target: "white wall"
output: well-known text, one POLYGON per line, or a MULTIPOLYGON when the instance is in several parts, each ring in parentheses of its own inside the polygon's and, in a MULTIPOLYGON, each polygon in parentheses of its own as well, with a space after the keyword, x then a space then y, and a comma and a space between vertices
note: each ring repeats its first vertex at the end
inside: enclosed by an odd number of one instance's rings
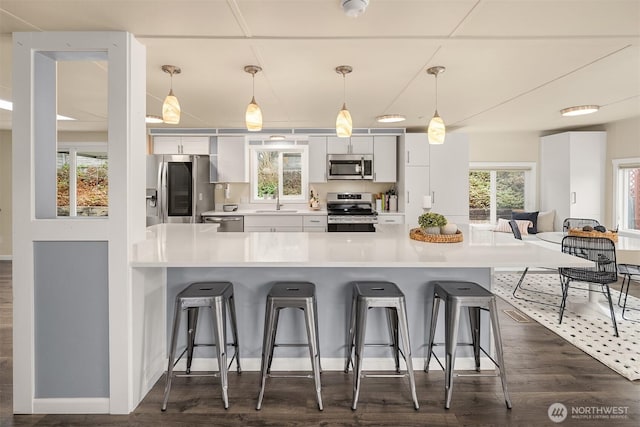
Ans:
POLYGON ((12 135, 11 131, 5 130, 0 130, 0 259, 10 259, 12 252, 12 188, 12 135))
POLYGON ((612 197, 614 184, 613 177, 612 160, 626 158, 636 158, 640 157, 640 117, 637 117, 610 123, 605 126, 607 133, 607 154, 605 174, 605 202, 607 207, 605 210, 605 224, 615 227, 613 216, 613 206, 614 202, 612 197))
POLYGON ((469 134, 469 162, 538 162, 539 154, 539 132, 513 132, 509 133, 483 133, 469 134))

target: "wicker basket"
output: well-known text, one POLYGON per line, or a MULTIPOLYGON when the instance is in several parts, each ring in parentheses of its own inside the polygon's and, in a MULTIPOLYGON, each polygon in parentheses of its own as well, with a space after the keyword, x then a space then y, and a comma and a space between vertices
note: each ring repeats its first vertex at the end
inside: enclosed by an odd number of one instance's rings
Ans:
POLYGON ((608 238, 614 242, 618 242, 618 233, 610 231, 603 232, 593 231, 584 231, 578 228, 570 228, 568 231, 568 235, 574 236, 587 237, 597 237, 608 238))
POLYGON ((446 235, 448 234, 431 234, 425 233, 422 228, 414 228, 410 230, 409 236, 411 239, 421 241, 433 243, 458 243, 463 241, 463 235, 459 229, 455 234, 446 235))

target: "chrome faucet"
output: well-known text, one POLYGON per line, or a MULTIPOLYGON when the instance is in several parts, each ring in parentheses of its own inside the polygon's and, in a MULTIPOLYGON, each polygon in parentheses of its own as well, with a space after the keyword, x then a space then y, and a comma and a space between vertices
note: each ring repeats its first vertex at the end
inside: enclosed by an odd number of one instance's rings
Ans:
POLYGON ((280 203, 279 198, 279 190, 276 194, 276 210, 280 210, 282 206, 280 203))

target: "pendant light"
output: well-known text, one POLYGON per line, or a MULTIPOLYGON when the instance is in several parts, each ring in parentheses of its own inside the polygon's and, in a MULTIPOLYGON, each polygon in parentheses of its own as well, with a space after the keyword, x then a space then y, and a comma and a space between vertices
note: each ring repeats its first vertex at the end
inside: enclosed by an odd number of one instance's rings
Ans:
POLYGON ((346 74, 351 73, 352 71, 352 67, 347 65, 337 66, 335 70, 337 73, 342 74, 343 78, 343 105, 341 109, 338 114, 336 121, 336 132, 338 137, 350 137, 352 134, 352 128, 353 128, 351 116, 346 106, 346 74))
POLYGON ((261 110, 255 100, 255 74, 261 71, 263 69, 259 66, 253 65, 248 65, 244 67, 244 71, 248 73, 252 74, 252 97, 251 101, 247 107, 245 116, 246 126, 248 131, 261 131, 263 123, 262 114, 261 110))
POLYGON ((443 119, 439 116, 437 108, 438 95, 437 86, 437 76, 445 71, 445 66, 435 66, 427 69, 427 73, 435 76, 435 113, 432 119, 430 120, 427 131, 429 144, 443 144, 445 140, 446 127, 443 119))
POLYGON ((180 116, 181 110, 180 105, 177 98, 174 94, 172 88, 172 79, 174 74, 180 74, 182 70, 178 67, 173 65, 163 65, 162 68, 163 71, 171 75, 171 82, 170 91, 164 101, 162 109, 162 116, 164 123, 171 124, 178 124, 180 121, 180 116))

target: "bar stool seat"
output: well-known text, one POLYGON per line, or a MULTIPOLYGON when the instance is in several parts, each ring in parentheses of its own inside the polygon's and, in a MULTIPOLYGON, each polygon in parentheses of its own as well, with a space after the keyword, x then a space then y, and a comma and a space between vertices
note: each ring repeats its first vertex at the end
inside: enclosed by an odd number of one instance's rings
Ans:
POLYGON ((458 336, 460 313, 461 307, 467 307, 470 320, 472 343, 468 344, 473 346, 476 371, 480 372, 480 350, 498 367, 506 404, 508 409, 512 407, 507 388, 507 380, 503 356, 501 336, 499 327, 495 297, 491 292, 476 283, 463 281, 436 281, 434 285, 434 298, 428 346, 428 352, 425 364, 425 372, 429 371, 429 365, 432 353, 442 368, 442 365, 433 351, 436 326, 440 301, 445 300, 445 367, 445 408, 449 410, 452 396, 452 382, 455 363, 456 350, 458 343, 458 336), (496 352, 497 362, 480 346, 480 309, 488 310, 490 315, 496 352))
POLYGON ((175 302, 174 317, 169 356, 166 383, 161 410, 166 411, 173 377, 173 369, 185 353, 187 354, 186 376, 201 376, 195 374, 191 374, 191 370, 194 348, 200 346, 216 346, 217 356, 222 394, 225 410, 228 408, 228 386, 227 373, 231 363, 236 359, 237 372, 241 373, 240 357, 237 330, 237 325, 232 282, 196 282, 189 285, 176 296, 175 302), (212 328, 215 343, 210 344, 196 343, 195 339, 199 313, 199 308, 211 308, 212 328), (186 347, 176 360, 176 354, 178 335, 183 310, 187 310, 187 340, 186 347), (227 306, 229 310, 233 339, 233 343, 226 343, 226 332, 227 306), (233 346, 235 350, 229 365, 227 365, 227 346, 233 346))
MULTIPOLYGON (((260 411, 263 400, 267 377, 276 377, 270 374, 274 348, 280 346, 296 347, 305 346, 309 349, 318 406, 319 410, 323 410, 320 375, 321 371, 318 331, 317 304, 315 293, 315 284, 308 282, 275 282, 272 286, 266 300, 261 371, 261 384, 256 409, 260 411), (275 343, 280 310, 285 308, 295 308, 303 310, 307 334, 307 343, 299 344, 279 344, 275 343)), ((277 377, 292 377, 294 375, 277 375, 277 377)))
MULTIPOLYGON (((364 347, 370 345, 392 347, 395 361, 396 372, 400 373, 399 355, 405 360, 411 393, 415 410, 419 409, 419 404, 417 399, 411 355, 405 299, 404 295, 395 283, 383 281, 357 281, 351 283, 353 292, 350 323, 348 335, 348 353, 344 371, 347 373, 351 364, 353 365, 354 376, 352 410, 356 410, 357 406, 361 384, 364 347), (385 344, 365 344, 366 325, 368 310, 372 308, 385 308, 391 343, 385 344), (400 351, 399 344, 401 338, 403 351, 400 351), (355 357, 352 356, 355 348, 355 357)), ((384 375, 385 377, 392 376, 406 376, 404 375, 384 375)))

